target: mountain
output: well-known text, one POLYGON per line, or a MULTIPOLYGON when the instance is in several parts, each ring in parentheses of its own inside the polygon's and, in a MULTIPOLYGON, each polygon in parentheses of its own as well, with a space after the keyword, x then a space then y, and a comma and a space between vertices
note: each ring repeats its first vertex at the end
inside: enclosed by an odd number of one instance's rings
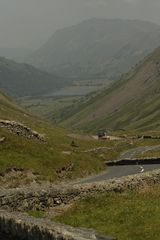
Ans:
POLYGON ((87 130, 92 131, 103 128, 109 128, 116 130, 120 129, 149 130, 160 129, 160 59, 160 47, 151 54, 140 64, 138 65, 127 74, 119 81, 115 83, 108 89, 103 91, 95 96, 91 97, 83 103, 77 103, 74 107, 66 109, 62 114, 64 119, 63 122, 64 125, 71 126, 75 128, 87 130))
POLYGON ((0 58, 0 89, 11 95, 16 96, 33 96, 47 94, 56 90, 67 83, 66 79, 60 78, 52 74, 45 72, 27 64, 22 64, 14 62, 14 61, 3 58, 0 58))
POLYGON ((160 38, 160 26, 153 23, 137 20, 124 20, 118 19, 114 20, 102 19, 93 19, 86 20, 77 25, 60 30, 54 33, 53 35, 46 44, 32 54, 28 61, 31 64, 49 72, 53 72, 61 76, 66 76, 74 78, 79 78, 90 79, 97 78, 116 78, 123 73, 128 71, 131 67, 159 46, 160 38))

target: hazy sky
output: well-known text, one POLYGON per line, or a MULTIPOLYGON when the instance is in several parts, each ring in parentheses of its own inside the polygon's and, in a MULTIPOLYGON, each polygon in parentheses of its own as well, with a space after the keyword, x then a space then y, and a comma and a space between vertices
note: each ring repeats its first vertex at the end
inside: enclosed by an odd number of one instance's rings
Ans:
POLYGON ((98 17, 101 18, 123 18, 140 19, 152 21, 160 24, 160 0, 0 0, 0 46, 13 47, 37 47, 46 40, 53 34, 56 29, 75 24, 86 18, 98 17))

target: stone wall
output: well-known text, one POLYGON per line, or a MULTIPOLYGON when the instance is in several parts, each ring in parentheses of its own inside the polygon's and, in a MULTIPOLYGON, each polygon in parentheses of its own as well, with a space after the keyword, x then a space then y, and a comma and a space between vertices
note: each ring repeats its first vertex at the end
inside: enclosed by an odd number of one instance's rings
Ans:
POLYGON ((20 213, 9 213, 4 211, 0 211, 0 233, 10 237, 9 239, 24 240, 79 240, 117 240, 113 237, 109 237, 103 236, 98 235, 95 231, 91 231, 83 229, 76 229, 72 227, 67 226, 52 222, 48 220, 44 219, 36 219, 20 213))
POLYGON ((39 132, 34 131, 28 127, 20 123, 13 121, 4 120, 0 120, 0 128, 4 128, 8 129, 11 133, 17 134, 16 135, 25 137, 30 139, 34 138, 32 139, 37 139, 43 141, 45 141, 44 135, 42 134, 37 133, 39 132))
POLYGON ((7 210, 12 211, 17 211, 40 210, 44 210, 48 208, 52 208, 56 206, 69 203, 73 201, 93 194, 111 192, 111 191, 120 192, 130 189, 140 188, 147 185, 151 185, 156 183, 160 183, 160 170, 156 170, 156 171, 125 177, 118 179, 107 180, 102 182, 98 182, 90 184, 83 184, 79 185, 55 187, 56 186, 44 187, 40 187, 20 189, 8 190, 0 190, 0 207, 7 210))
POLYGON ((11 236, 11 239, 22 240, 45 240, 61 240, 112 240, 116 239, 112 237, 100 236, 95 232, 82 229, 77 229, 52 222, 48 220, 44 219, 36 219, 24 214, 16 212, 17 211, 40 210, 44 210, 48 208, 52 208, 58 205, 67 204, 72 202, 72 201, 99 193, 104 193, 113 191, 116 192, 120 192, 124 191, 128 189, 134 189, 143 187, 147 185, 151 185, 160 183, 160 170, 156 170, 156 171, 125 177, 119 179, 107 180, 106 181, 89 184, 74 185, 57 187, 53 186, 41 188, 41 187, 30 188, 20 189, 4 190, 0 190, 0 234, 7 236, 11 236))

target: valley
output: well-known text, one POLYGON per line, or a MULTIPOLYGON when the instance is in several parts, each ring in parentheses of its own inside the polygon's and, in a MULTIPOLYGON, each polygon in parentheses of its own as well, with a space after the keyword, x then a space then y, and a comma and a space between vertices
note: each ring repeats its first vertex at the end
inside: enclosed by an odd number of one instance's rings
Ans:
POLYGON ((160 77, 159 72, 160 50, 159 48, 148 56, 142 63, 138 65, 119 81, 115 83, 109 88, 101 92, 92 98, 92 97, 82 104, 76 105, 70 109, 66 115, 66 119, 62 122, 64 126, 70 126, 88 131, 97 130, 100 128, 107 128, 115 130, 122 129, 128 131, 136 130, 140 132, 146 131, 150 131, 159 130, 159 83, 160 77))
MULTIPOLYGON (((43 120, 33 116, 4 94, 0 93, 0 113, 1 117, 0 134, 2 140, 0 144, 0 167, 1 171, 0 176, 1 191, 0 198, 11 198, 11 205, 14 211, 22 212, 26 211, 31 215, 41 218, 40 222, 46 221, 46 217, 52 220, 61 222, 61 216, 54 215, 59 212, 62 214, 71 214, 63 209, 63 203, 61 209, 61 200, 57 192, 54 196, 54 206, 50 203, 46 202, 45 197, 51 190, 54 193, 55 186, 60 193, 70 188, 73 192, 76 186, 80 189, 86 185, 92 189, 92 184, 105 184, 106 187, 110 185, 108 181, 122 181, 121 177, 126 175, 137 174, 137 178, 141 177, 140 168, 136 166, 129 167, 125 166, 121 168, 107 167, 107 173, 99 174, 106 169, 106 161, 114 160, 120 157, 134 157, 133 154, 149 152, 158 150, 159 138, 151 139, 140 138, 133 133, 118 140, 99 140, 92 137, 92 135, 88 136, 82 135, 78 138, 78 133, 72 133, 68 130, 56 125, 52 125, 43 120), (43 141, 33 136, 39 136, 39 134, 43 135, 43 141), (36 198, 36 205, 32 203, 32 198, 36 198), (45 201, 45 203, 38 205, 38 201, 45 201), (14 203, 14 191, 16 198, 16 206, 14 203), (24 193, 25 201, 20 201, 24 193), (50 216, 47 212, 48 207, 50 208, 50 216), (36 194, 43 194, 43 198, 36 194), (76 147, 71 146, 73 141, 76 147), (94 148, 96 151, 89 151, 94 148), (88 177, 92 175, 92 179, 88 177), (53 210, 53 218, 51 213, 53 210), (10 190, 12 193, 10 196, 10 190)), ((95 222, 94 228, 101 234, 117 236, 121 239, 123 227, 116 231, 111 229, 107 219, 105 217, 104 221, 107 225, 108 231, 99 229, 99 220, 95 222)), ((145 165, 145 174, 150 178, 149 182, 153 182, 149 174, 158 174, 150 171, 155 169, 159 169, 159 165, 145 165)), ((103 201, 103 194, 97 195, 96 191, 100 191, 101 188, 97 185, 94 189, 97 200, 97 206, 94 211, 96 213, 99 201, 103 201)), ((63 222, 77 227, 84 226, 78 221, 76 225, 71 223, 69 215, 67 215, 68 222, 65 221, 65 216, 63 222)), ((39 220, 33 219, 33 226, 36 226, 39 220)), ((19 218, 23 217, 23 221, 27 221, 26 216, 22 217, 20 212, 19 218)), ((82 202, 74 202, 80 207, 82 202)), ((124 181, 132 182, 129 177, 124 181)), ((87 228, 94 225, 88 225, 83 222, 87 228)), ((9 205, 10 200, 7 200, 7 210, 9 205)), ((3 201, 3 209, 5 209, 5 201, 3 201)), ((78 190, 80 195, 84 191, 78 190)), ((115 198, 120 198, 116 193, 115 198)), ((60 231, 63 235, 64 228, 60 231)), ((88 204, 93 201, 92 197, 88 204)), ((135 193, 124 193, 129 195, 135 193)), ((155 202, 158 196, 155 195, 155 202)), ((142 236, 146 233, 143 230, 142 236)), ((8 240, 8 235, 4 235, 8 240)), ((115 239, 106 237, 105 239, 115 239)), ((149 190, 148 197, 151 195, 149 190)), ((12 212, 12 220, 14 216, 12 212)), ((123 193, 121 197, 123 200, 123 193)), ((141 205, 143 203, 141 198, 141 205)), ((115 132, 114 134, 120 134, 115 132)), ((85 213, 83 215, 85 219, 85 213)))
POLYGON ((48 120, 53 123, 58 123, 62 121, 63 120, 63 116, 67 109, 81 102, 82 103, 92 96, 93 96, 103 89, 103 88, 107 89, 113 82, 113 81, 100 80, 94 81, 94 82, 90 80, 86 81, 81 81, 70 84, 70 86, 66 87, 64 87, 52 93, 48 93, 48 96, 45 95, 41 96, 16 97, 16 101, 31 113, 48 120))
MULTIPOLYGON (((76 240, 83 235, 85 240, 97 239, 114 240, 118 235, 118 239, 127 239, 127 235, 132 235, 131 226, 138 224, 134 219, 139 217, 141 213, 135 206, 131 209, 133 197, 135 202, 139 202, 142 209, 142 213, 151 205, 150 200, 155 201, 154 205, 158 207, 157 202, 159 191, 159 186, 155 187, 155 183, 159 184, 159 164, 149 165, 144 166, 145 171, 142 174, 140 166, 132 166, 110 167, 106 166, 106 162, 124 157, 133 158, 139 154, 150 156, 158 151, 159 142, 158 131, 152 132, 152 138, 147 138, 139 137, 135 131, 129 131, 124 133, 116 131, 111 133, 120 137, 112 140, 99 140, 90 134, 86 135, 78 131, 68 130, 56 124, 51 124, 46 121, 34 116, 18 105, 11 99, 1 92, 0 97, 0 114, 1 118, 0 133, 0 138, 4 140, 0 142, 0 205, 4 212, 0 213, 4 219, 8 216, 5 222, 5 229, 8 229, 8 217, 12 223, 13 229, 15 225, 15 218, 14 212, 18 211, 20 222, 16 223, 20 227, 15 231, 9 230, 11 235, 16 233, 11 239, 23 233, 26 234, 21 222, 25 222, 28 227, 27 236, 38 236, 42 234, 42 229, 46 226, 45 233, 59 234, 63 235, 66 231, 67 226, 59 225, 61 232, 57 230, 56 222, 68 224, 76 228, 71 229, 71 227, 67 230, 68 234, 76 240), (127 222, 122 218, 123 224, 117 228, 118 222, 114 221, 119 213, 118 210, 112 219, 112 223, 108 220, 111 216, 116 203, 121 199, 127 199, 122 209, 121 200, 117 206, 123 213, 127 207, 131 210, 127 214, 123 215, 127 222), (94 228, 98 232, 93 234, 90 230, 85 229, 79 232, 79 227, 94 228), (87 212, 83 212, 82 209, 92 209, 93 201, 95 205, 91 215, 87 212), (146 188, 144 198, 140 198, 144 185, 149 187, 146 188), (102 228, 100 228, 100 220, 103 215, 101 211, 105 212, 102 228), (92 224, 87 220, 88 224, 85 223, 86 215, 93 219, 92 224), (151 186, 153 192, 153 184, 156 191, 154 198, 149 186, 151 186), (43 141, 36 139, 39 134, 43 136, 43 141), (128 230, 123 234, 124 226, 128 226, 128 230), (110 211, 106 207, 107 201, 109 201, 110 211), (133 211, 136 213, 133 219, 133 211), (128 216, 132 217, 128 221, 128 216), (29 227, 31 222, 33 227, 29 227), (37 230, 32 232, 32 228, 37 230), (102 238, 103 234, 107 235, 102 238), (45 225, 46 221, 49 225, 45 225), (114 237, 106 237, 110 235, 114 237)), ((146 220, 148 215, 143 215, 142 223, 139 226, 140 232, 135 235, 136 237, 145 236, 147 232, 151 236, 158 236, 151 232, 146 230, 147 226, 146 220), (141 225, 144 221, 146 225, 142 232, 141 225)), ((8 240, 8 231, 3 229, 3 235, 8 240)), ((153 228, 157 223, 156 217, 152 222, 153 228)), ((155 216, 153 207, 151 214, 155 216)))
POLYGON ((0 239, 5 240, 141 240, 160 240, 160 233, 159 228, 160 220, 160 25, 160 21, 155 21, 150 9, 154 9, 155 17, 159 4, 146 1, 145 8, 149 5, 149 11, 142 12, 143 1, 97 1, 66 1, 46 1, 18 2, 14 0, 15 5, 0 5, 0 27, 1 32, 0 53, 0 239), (112 12, 116 7, 116 14, 112 19, 112 12), (129 12, 130 7, 133 11, 134 16, 129 12), (107 11, 111 18, 106 18, 107 11), (44 38, 44 43, 39 47, 44 38), (3 16, 10 11, 9 15, 3 16), (140 17, 135 19, 141 13, 140 17))

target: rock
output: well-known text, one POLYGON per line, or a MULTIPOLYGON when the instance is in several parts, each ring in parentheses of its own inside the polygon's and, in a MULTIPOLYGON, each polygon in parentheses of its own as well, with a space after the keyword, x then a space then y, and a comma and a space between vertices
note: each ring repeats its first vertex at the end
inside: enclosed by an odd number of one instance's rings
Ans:
POLYGON ((71 155, 71 151, 62 151, 62 154, 65 155, 71 155))
POLYGON ((75 144, 75 141, 72 141, 71 144, 72 147, 79 148, 79 146, 76 142, 75 144))
POLYGON ((0 138, 0 144, 4 142, 5 142, 6 138, 5 137, 1 137, 3 138, 0 138))

